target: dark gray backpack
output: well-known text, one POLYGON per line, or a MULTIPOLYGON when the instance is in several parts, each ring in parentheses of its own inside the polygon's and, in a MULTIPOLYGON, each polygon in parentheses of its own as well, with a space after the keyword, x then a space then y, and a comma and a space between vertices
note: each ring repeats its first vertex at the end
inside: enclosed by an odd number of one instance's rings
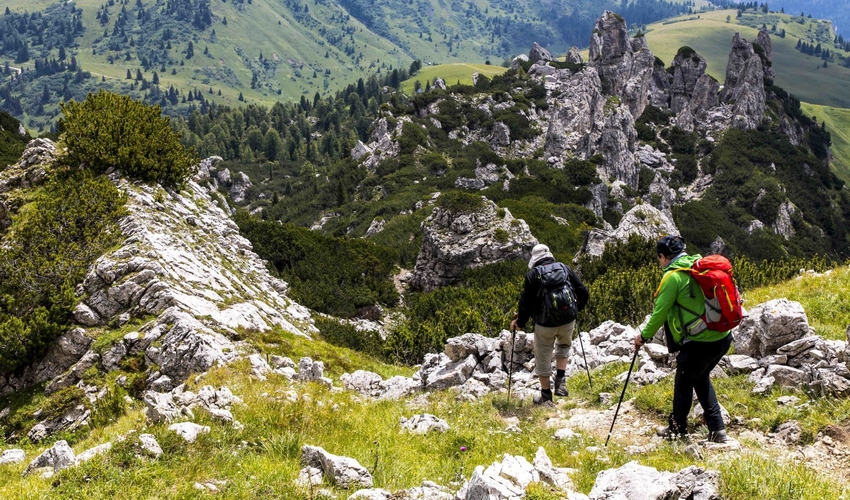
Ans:
POLYGON ((559 326, 567 324, 575 320, 578 312, 576 297, 570 282, 568 269, 564 264, 556 262, 537 267, 539 284, 540 284, 539 295, 540 302, 534 319, 535 323, 545 326, 559 326))

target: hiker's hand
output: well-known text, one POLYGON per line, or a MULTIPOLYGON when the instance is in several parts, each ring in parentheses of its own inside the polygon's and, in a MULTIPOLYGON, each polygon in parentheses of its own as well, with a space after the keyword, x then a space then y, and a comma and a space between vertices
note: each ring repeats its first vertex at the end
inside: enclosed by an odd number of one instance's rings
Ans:
POLYGON ((517 319, 515 318, 511 321, 510 326, 510 330, 513 332, 515 332, 517 328, 517 319))
POLYGON ((639 348, 645 344, 645 342, 642 337, 640 333, 638 333, 635 338, 634 340, 634 344, 636 348, 639 348))

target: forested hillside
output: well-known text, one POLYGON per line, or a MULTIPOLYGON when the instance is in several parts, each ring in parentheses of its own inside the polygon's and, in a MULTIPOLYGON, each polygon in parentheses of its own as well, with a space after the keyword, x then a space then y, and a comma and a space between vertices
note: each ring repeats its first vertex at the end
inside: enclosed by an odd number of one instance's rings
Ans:
MULTIPOLYGON (((586 42, 594 18, 606 7, 615 7, 617 1, 560 0, 544 8, 527 2, 446 3, 424 0, 415 3, 318 0, 273 2, 190 0, 125 0, 61 2, 50 0, 9 0, 0 19, 0 64, 6 80, 0 87, 0 105, 33 130, 51 129, 59 115, 58 103, 84 99, 88 92, 102 88, 160 105, 167 114, 187 116, 193 108, 204 111, 210 103, 238 105, 244 102, 265 104, 339 90, 352 81, 377 73, 383 77, 420 59, 426 64, 456 61, 500 64, 537 41, 558 53, 586 42)), ((623 6, 629 15, 644 24, 688 11, 691 3, 641 0, 623 6)))

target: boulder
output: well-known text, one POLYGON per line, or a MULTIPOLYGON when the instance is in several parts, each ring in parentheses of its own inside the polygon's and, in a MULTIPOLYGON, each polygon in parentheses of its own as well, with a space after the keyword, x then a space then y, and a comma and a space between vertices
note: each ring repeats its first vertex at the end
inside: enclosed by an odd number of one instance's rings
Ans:
POLYGON ((794 341, 810 335, 810 329, 805 311, 800 303, 787 300, 783 298, 769 301, 750 310, 739 326, 733 330, 735 348, 736 353, 761 358, 776 353, 777 349, 794 341))
POLYGON ((209 426, 202 426, 193 422, 183 422, 181 423, 171 424, 168 429, 175 432, 187 442, 192 443, 196 440, 199 435, 203 433, 209 433, 211 429, 209 426))
POLYGON ((160 446, 155 437, 151 434, 139 434, 139 441, 140 449, 145 453, 153 457, 153 458, 157 458, 162 455, 163 451, 160 446))
POLYGON ((719 500, 719 474, 715 471, 706 471, 693 465, 675 474, 668 472, 660 472, 651 467, 643 466, 633 461, 621 467, 600 472, 589 495, 590 500, 667 500, 686 498, 719 500))
POLYGON ((541 61, 549 61, 553 59, 551 55, 548 50, 541 46, 536 42, 534 42, 533 46, 528 55, 528 60, 534 63, 541 61))
POLYGON ((34 470, 47 467, 51 467, 55 472, 75 465, 75 456, 74 452, 65 440, 61 440, 56 442, 53 446, 42 453, 30 463, 24 472, 25 476, 34 470))
POLYGON ((75 457, 75 465, 79 465, 92 459, 99 455, 106 453, 112 448, 112 442, 107 442, 89 449, 81 453, 75 457))
POLYGON ((14 464, 22 462, 26 459, 26 455, 24 451, 20 449, 8 449, 3 451, 0 455, 0 465, 14 464))
POLYGON ((329 453, 320 447, 305 445, 302 449, 301 465, 305 467, 311 467, 323 470, 324 475, 338 487, 346 489, 354 487, 371 488, 373 484, 373 480, 371 474, 353 458, 339 456, 329 453))
POLYGON ((402 417, 401 420, 401 425, 402 429, 414 434, 426 434, 432 431, 443 433, 449 430, 449 426, 447 422, 431 414, 426 413, 424 414, 416 414, 409 419, 402 417))
POLYGON ((580 52, 578 48, 573 45, 567 52, 565 61, 570 64, 583 64, 584 62, 580 52))
POLYGON ((247 192, 253 185, 249 177, 244 173, 240 171, 233 178, 230 193, 232 199, 234 203, 241 204, 246 201, 247 192))

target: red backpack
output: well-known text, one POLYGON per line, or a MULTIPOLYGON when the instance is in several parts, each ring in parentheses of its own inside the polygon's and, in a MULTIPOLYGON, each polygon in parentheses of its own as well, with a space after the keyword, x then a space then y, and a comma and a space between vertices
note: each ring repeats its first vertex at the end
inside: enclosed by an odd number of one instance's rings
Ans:
MULTIPOLYGON (((709 329, 720 331, 727 331, 737 326, 743 318, 742 300, 733 279, 732 265, 730 261, 721 255, 711 255, 698 259, 690 269, 680 269, 680 271, 687 271, 700 287, 705 297, 705 313, 700 317, 709 329)), ((697 316, 697 313, 683 307, 687 311, 697 316)))

